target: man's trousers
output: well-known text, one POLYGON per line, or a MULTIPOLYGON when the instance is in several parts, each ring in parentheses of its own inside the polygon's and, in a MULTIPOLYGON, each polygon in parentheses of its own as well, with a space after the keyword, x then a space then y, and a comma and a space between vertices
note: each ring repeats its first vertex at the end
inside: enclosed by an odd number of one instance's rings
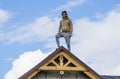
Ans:
POLYGON ((57 33, 58 34, 54 37, 56 37, 56 42, 59 48, 60 45, 59 38, 64 37, 67 45, 68 50, 70 51, 71 50, 70 45, 70 36, 71 38, 70 32, 61 32, 57 33))

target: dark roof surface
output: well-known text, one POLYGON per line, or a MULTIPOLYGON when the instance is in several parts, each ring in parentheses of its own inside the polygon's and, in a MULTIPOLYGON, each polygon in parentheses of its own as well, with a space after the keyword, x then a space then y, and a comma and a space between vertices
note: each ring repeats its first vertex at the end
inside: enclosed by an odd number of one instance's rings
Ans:
POLYGON ((102 78, 105 79, 120 79, 120 76, 111 76, 107 75, 106 77, 106 75, 102 75, 102 78))

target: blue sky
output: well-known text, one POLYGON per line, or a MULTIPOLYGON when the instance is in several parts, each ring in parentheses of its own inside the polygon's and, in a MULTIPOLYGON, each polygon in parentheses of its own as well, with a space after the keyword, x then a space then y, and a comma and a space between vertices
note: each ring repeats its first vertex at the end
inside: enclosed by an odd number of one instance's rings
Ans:
MULTIPOLYGON (((58 24, 59 26, 59 21, 61 18, 61 11, 63 10, 67 10, 68 12, 69 17, 73 20, 73 24, 75 28, 79 28, 75 30, 74 35, 72 39, 72 51, 73 53, 74 51, 77 56, 79 53, 79 57, 83 60, 89 65, 97 70, 100 74, 104 74, 104 72, 98 70, 102 70, 99 68, 105 68, 103 67, 95 67, 99 65, 97 62, 100 61, 104 61, 99 59, 97 60, 96 61, 94 57, 102 52, 103 52, 100 58, 104 56, 104 55, 109 56, 109 52, 111 52, 110 57, 104 62, 101 63, 107 67, 105 63, 115 57, 113 53, 114 51, 116 55, 117 53, 117 56, 120 56, 120 49, 119 51, 120 44, 117 40, 118 40, 120 35, 119 36, 118 30, 120 27, 116 27, 119 26, 119 22, 116 22, 120 19, 116 17, 118 16, 119 18, 120 14, 120 9, 119 11, 120 5, 120 0, 68 0, 19 0, 1 0, 0 3, 0 61, 1 65, 0 72, 0 79, 4 79, 5 74, 12 69, 13 65, 12 64, 15 60, 19 58, 19 56, 28 51, 34 51, 39 49, 43 52, 46 53, 51 51, 55 49, 56 45, 54 37, 57 32, 58 24), (101 44, 101 45, 97 42, 101 42, 101 38, 102 38, 102 40, 105 45, 101 44), (110 26, 109 28, 110 23, 116 24, 114 27, 110 26), (87 38, 92 40, 92 39, 96 41, 88 41, 87 38), (114 20, 110 20, 113 19, 117 19, 114 23, 114 20), (112 50, 112 46, 116 47, 112 50), (96 33, 96 30, 97 30, 97 32, 100 31, 100 33, 96 33), (101 36, 98 37, 96 36, 97 34, 101 36), (99 46, 97 49, 96 45, 99 46), (89 47, 94 47, 90 49, 89 47), (101 31, 99 30, 98 29, 102 29, 101 31), (103 39, 106 39, 105 42, 103 39), (111 38, 110 41, 109 37, 111 38), (100 48, 105 47, 102 49, 100 48), (115 42, 112 41, 117 41, 115 42), (109 51, 107 50, 110 49, 109 51), (88 51, 85 50, 90 50, 88 51)), ((116 61, 115 65, 114 65, 109 68, 114 68, 119 66, 120 65, 116 61)), ((117 57, 115 58, 112 64, 114 64, 114 61, 118 59, 117 57)), ((107 74, 111 74, 113 73, 109 73, 107 74)), ((111 63, 106 63, 109 64, 111 63)))

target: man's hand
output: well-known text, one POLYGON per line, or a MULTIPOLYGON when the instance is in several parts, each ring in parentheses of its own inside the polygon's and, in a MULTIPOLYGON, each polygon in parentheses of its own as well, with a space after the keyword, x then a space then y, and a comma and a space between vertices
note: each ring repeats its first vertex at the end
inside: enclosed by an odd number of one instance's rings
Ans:
POLYGON ((71 30, 70 33, 70 37, 73 35, 71 30))
POLYGON ((59 34, 60 34, 60 32, 56 33, 59 34))
POLYGON ((74 34, 70 33, 70 35, 69 33, 70 37, 74 34))

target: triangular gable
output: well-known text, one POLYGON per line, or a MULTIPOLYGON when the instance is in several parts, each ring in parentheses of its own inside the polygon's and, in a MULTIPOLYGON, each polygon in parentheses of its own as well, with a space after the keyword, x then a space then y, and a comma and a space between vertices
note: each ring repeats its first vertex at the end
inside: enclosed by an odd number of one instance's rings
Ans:
POLYGON ((64 73, 63 72, 68 70, 69 71, 81 71, 85 73, 87 75, 92 79, 102 79, 101 76, 100 76, 94 71, 84 63, 75 56, 70 52, 62 46, 61 47, 57 49, 51 54, 41 62, 25 74, 18 79, 30 79, 34 76, 39 72, 45 70, 56 70, 63 71, 60 73, 64 73))

